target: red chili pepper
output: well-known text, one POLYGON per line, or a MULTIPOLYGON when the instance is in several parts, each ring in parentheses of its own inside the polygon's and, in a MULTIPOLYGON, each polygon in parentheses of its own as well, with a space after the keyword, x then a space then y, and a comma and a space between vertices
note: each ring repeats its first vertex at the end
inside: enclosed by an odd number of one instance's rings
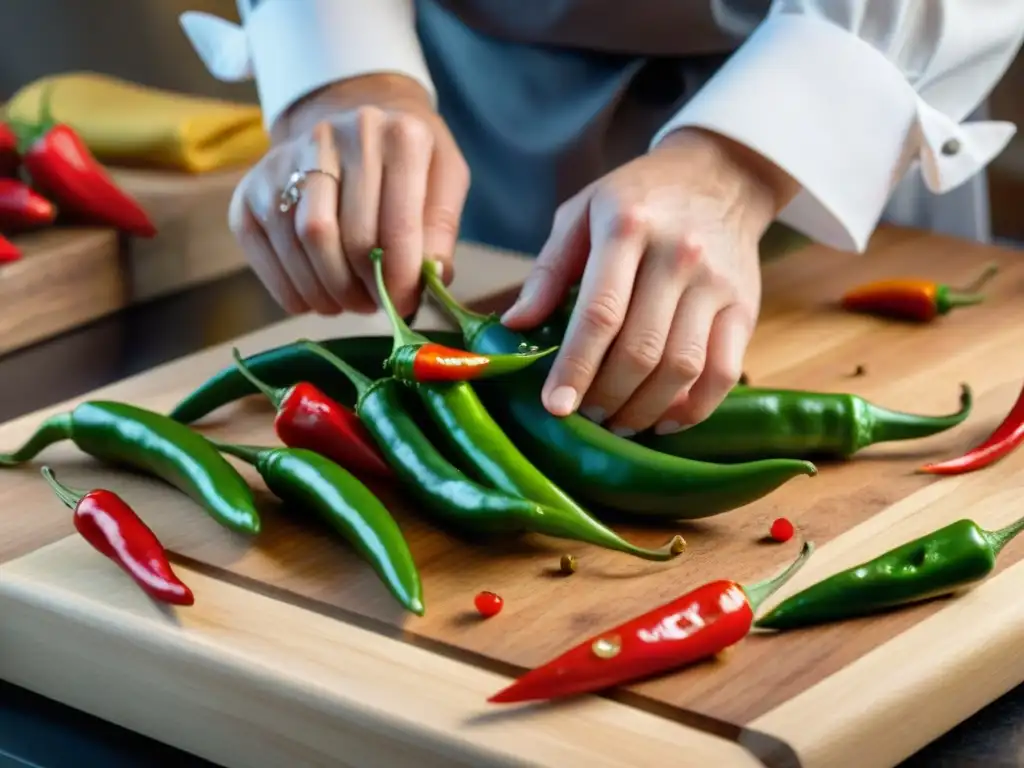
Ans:
POLYGON ((25 229, 45 226, 53 223, 57 214, 55 206, 47 199, 19 180, 0 178, 0 229, 8 230, 15 229, 25 229))
POLYGON ((503 599, 498 595, 489 591, 484 591, 477 594, 474 600, 474 603, 477 610, 483 617, 490 618, 498 614, 503 609, 503 599))
POLYGON ((415 333, 406 327, 401 329, 401 340, 396 342, 397 347, 391 356, 389 362, 393 375, 405 381, 428 382, 440 382, 463 381, 503 375, 516 372, 531 365, 537 360, 555 351, 556 347, 541 349, 524 345, 519 352, 511 354, 484 355, 431 342, 422 342, 416 339, 415 333))
POLYGON ((269 386, 247 368, 237 349, 233 349, 233 357, 241 373, 262 393, 269 399, 277 411, 274 424, 277 435, 286 446, 310 450, 354 472, 383 477, 393 477, 393 471, 377 447, 372 437, 355 413, 332 399, 310 383, 301 382, 291 387, 276 389, 269 386))
POLYGON ((18 140, 16 134, 6 123, 0 122, 0 176, 13 176, 16 172, 20 164, 20 157, 18 151, 18 140))
POLYGON ((193 593, 174 573, 168 561, 163 547, 155 535, 123 499, 111 491, 100 489, 84 492, 75 491, 59 483, 50 468, 43 466, 42 474, 60 500, 74 512, 74 525, 83 538, 100 553, 114 561, 133 578, 144 591, 156 600, 172 604, 188 606, 194 603, 193 593))
POLYGON ((940 315, 944 315, 957 307, 979 304, 985 299, 978 291, 999 271, 997 265, 991 265, 970 285, 961 289, 954 289, 948 286, 921 279, 894 279, 878 281, 859 286, 845 294, 842 299, 842 306, 849 311, 920 321, 928 321, 940 315))
POLYGON ((778 542, 787 542, 793 537, 795 530, 793 523, 785 518, 778 518, 773 523, 770 529, 770 535, 772 539, 778 542))
POLYGON ((22 254, 19 248, 9 240, 0 235, 0 264, 11 263, 18 261, 22 258, 22 254))
POLYGON ((69 126, 53 121, 51 111, 51 88, 43 98, 42 115, 39 125, 19 130, 22 162, 36 188, 55 200, 65 213, 74 214, 93 223, 110 226, 127 233, 143 237, 154 237, 156 230, 148 215, 132 197, 119 188, 76 133, 69 126))
POLYGON ((1004 419, 988 438, 962 456, 944 461, 923 466, 919 471, 932 474, 947 475, 961 474, 980 469, 996 462, 1015 450, 1024 442, 1024 389, 1023 387, 1014 405, 1004 419))
POLYGON ((802 566, 813 551, 813 543, 807 542, 796 560, 776 577, 745 587, 728 579, 709 583, 649 612, 591 638, 544 665, 528 672, 509 686, 487 699, 493 703, 508 703, 555 698, 603 690, 613 686, 638 680, 713 656, 745 638, 750 631, 757 608, 802 566))

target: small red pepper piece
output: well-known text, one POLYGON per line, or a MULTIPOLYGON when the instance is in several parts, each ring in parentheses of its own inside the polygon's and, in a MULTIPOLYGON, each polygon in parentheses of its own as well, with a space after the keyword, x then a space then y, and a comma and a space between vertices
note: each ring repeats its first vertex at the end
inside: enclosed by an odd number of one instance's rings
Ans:
POLYGON ((474 603, 477 610, 483 618, 490 618, 498 614, 503 609, 503 599, 495 593, 488 591, 482 591, 475 596, 474 603))
POLYGON ((1008 455, 1024 443, 1024 388, 1022 388, 1014 405, 1004 419, 986 440, 959 457, 922 466, 919 471, 930 474, 945 475, 961 474, 977 470, 994 463, 1008 455))
POLYGON ((507 703, 556 698, 592 692, 641 679, 714 656, 745 638, 751 629, 756 612, 762 603, 800 569, 815 548, 806 541, 798 558, 779 574, 767 580, 745 587, 731 580, 720 580, 709 583, 649 612, 590 638, 544 665, 530 671, 487 700, 493 703, 507 703))
POLYGON ((372 437, 355 413, 337 402, 309 382, 300 382, 290 387, 277 389, 271 387, 257 377, 245 364, 237 349, 233 349, 233 357, 239 370, 274 406, 277 411, 274 423, 276 434, 287 447, 310 450, 353 472, 382 477, 393 477, 393 471, 377 447, 372 437))
POLYGON ((998 265, 989 265, 971 285, 960 289, 926 280, 909 278, 882 280, 861 285, 846 293, 842 299, 842 306, 850 311, 925 322, 946 314, 954 308, 978 304, 984 300, 984 296, 978 292, 998 271, 998 265))
POLYGON ((92 547, 118 564, 153 599, 175 605, 189 606, 194 604, 194 593, 174 574, 163 547, 153 532, 121 497, 109 490, 97 489, 87 492, 75 491, 61 484, 49 467, 43 466, 42 474, 57 496, 74 514, 73 520, 75 528, 92 547))
POLYGON ((37 126, 15 128, 19 134, 22 164, 32 180, 34 187, 55 200, 64 212, 76 215, 93 223, 110 226, 126 233, 142 237, 154 237, 156 228, 143 208, 129 195, 120 189, 73 129, 53 120, 51 109, 52 85, 43 97, 41 119, 37 126))
POLYGON ((8 177, 12 176, 16 173, 21 161, 18 149, 18 141, 17 136, 10 126, 3 122, 0 122, 0 176, 8 177))
POLYGON ((772 539, 778 542, 787 542, 795 535, 795 529, 793 523, 785 518, 778 518, 772 524, 770 530, 770 535, 772 539))
POLYGON ((22 258, 22 254, 19 248, 11 241, 0 235, 0 264, 12 263, 18 261, 22 258))
POLYGON ((19 230, 46 226, 53 223, 57 215, 56 208, 51 202, 24 183, 15 179, 0 178, 0 229, 9 230, 15 229, 19 230))

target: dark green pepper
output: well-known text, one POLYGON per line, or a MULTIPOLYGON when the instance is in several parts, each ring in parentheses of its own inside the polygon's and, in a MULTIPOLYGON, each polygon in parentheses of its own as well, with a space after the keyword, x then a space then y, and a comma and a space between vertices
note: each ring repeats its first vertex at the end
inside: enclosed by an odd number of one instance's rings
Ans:
MULTIPOLYGON (((438 519, 455 527, 475 533, 514 533, 531 532, 592 543, 619 550, 621 540, 597 521, 486 487, 473 481, 438 452, 403 406, 402 395, 407 385, 391 377, 372 381, 313 341, 305 341, 311 351, 321 355, 352 381, 358 393, 356 412, 405 488, 438 519)), ((675 536, 671 543, 660 550, 641 550, 625 544, 633 554, 645 553, 648 559, 667 560, 682 552, 682 539, 675 536)))
MULTIPOLYGON (((437 432, 453 454, 483 482, 514 497, 525 499, 562 512, 561 530, 567 530, 572 520, 578 522, 574 538, 647 559, 663 560, 673 549, 649 550, 631 544, 597 521, 531 463, 505 434, 487 411, 468 381, 445 383, 419 383, 410 385, 418 395, 428 415, 439 428, 437 432)), ((400 318, 390 298, 384 280, 381 251, 370 254, 374 265, 378 297, 391 321, 396 349, 407 349, 422 343, 422 338, 400 318)), ((674 541, 680 551, 683 543, 680 537, 674 541)))
MULTIPOLYGON (((350 382, 320 357, 309 352, 303 345, 288 344, 261 352, 244 359, 244 363, 253 374, 272 387, 288 387, 300 381, 309 381, 339 403, 350 406, 355 403, 355 392, 350 382)), ((182 423, 192 423, 221 407, 246 396, 258 394, 258 390, 233 364, 216 373, 179 402, 169 413, 170 418, 182 423)), ((336 337, 320 342, 323 346, 346 361, 363 374, 375 378, 381 375, 383 365, 392 352, 393 339, 387 336, 336 337)), ((423 335, 431 341, 453 347, 461 346, 461 333, 446 331, 424 331, 423 335)))
MULTIPOLYGON (((552 415, 542 404, 540 394, 549 365, 546 359, 517 374, 480 383, 478 390, 488 407, 522 451, 538 468, 577 498, 635 515, 676 519, 693 519, 711 516, 746 505, 772 491, 796 476, 817 474, 814 464, 802 460, 776 459, 737 464, 721 465, 695 461, 664 454, 620 437, 577 414, 562 418, 552 415)), ((439 279, 431 262, 426 262, 423 271, 429 289, 460 326, 468 349, 485 353, 515 350, 524 340, 522 336, 502 326, 496 317, 473 313, 458 304, 439 279)))
POLYGON ((892 411, 872 404, 857 395, 781 389, 736 387, 706 420, 688 429, 668 435, 658 435, 649 430, 633 438, 638 442, 660 452, 687 458, 709 461, 740 461, 771 458, 847 458, 869 446, 886 442, 924 438, 952 428, 962 423, 972 411, 972 394, 968 385, 962 385, 960 410, 947 415, 929 416, 892 411))
POLYGON ((767 629, 786 630, 867 615, 948 594, 980 581, 992 573, 1001 549, 1024 529, 1024 518, 996 531, 986 531, 971 520, 963 519, 888 551, 876 558, 835 574, 788 598, 756 622, 756 626, 767 629))
POLYGON ((214 443, 219 450, 242 460, 255 467, 271 492, 288 504, 316 515, 353 545, 403 607, 419 616, 424 614, 421 580, 417 567, 401 530, 389 511, 369 489, 353 475, 337 464, 312 451, 292 448, 272 448, 214 443))
POLYGON ((10 454, 0 454, 0 466, 13 466, 30 460, 47 447, 63 440, 72 440, 77 447, 93 457, 112 464, 129 466, 160 478, 188 495, 224 526, 241 533, 256 534, 260 532, 260 521, 251 490, 244 479, 205 437, 166 416, 131 405, 106 401, 86 401, 71 411, 48 417, 23 446, 10 454))

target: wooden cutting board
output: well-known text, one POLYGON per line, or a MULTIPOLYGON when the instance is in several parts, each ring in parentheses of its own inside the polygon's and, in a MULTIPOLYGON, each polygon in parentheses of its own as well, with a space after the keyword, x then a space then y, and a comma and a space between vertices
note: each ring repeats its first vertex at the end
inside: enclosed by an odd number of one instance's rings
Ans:
MULTIPOLYGON (((653 544, 682 529, 689 551, 670 564, 653 564, 567 542, 529 539, 475 547, 439 532, 391 489, 378 489, 397 514, 424 576, 426 617, 404 617, 377 581, 344 544, 264 496, 264 531, 256 542, 230 535, 178 494, 154 482, 104 469, 65 446, 51 448, 43 457, 69 485, 114 487, 132 502, 171 550, 198 600, 192 608, 169 611, 150 602, 113 566, 72 535, 71 521, 38 477, 39 463, 2 474, 0 515, 0 677, 229 766, 334 765, 441 766, 530 765, 871 767, 893 765, 1023 680, 1024 538, 1004 549, 996 575, 966 594, 892 614, 779 636, 752 636, 721 659, 618 692, 554 705, 501 709, 484 702, 512 676, 598 631, 714 578, 752 581, 773 573, 794 556, 800 543, 762 544, 771 519, 786 514, 819 549, 778 599, 894 545, 966 515, 993 529, 1024 513, 1024 450, 977 474, 938 480, 912 474, 920 463, 960 452, 986 435, 1013 404, 1024 376, 1024 261, 1020 254, 891 228, 879 233, 865 257, 806 247, 765 267, 765 310, 746 367, 753 383, 859 393, 882 405, 924 413, 954 411, 961 380, 975 389, 975 411, 966 424, 945 434, 908 444, 870 449, 844 465, 824 466, 815 478, 798 478, 757 503, 690 526, 620 530, 637 542, 653 544), (922 328, 844 314, 832 306, 843 290, 860 281, 897 273, 964 284, 991 259, 1003 265, 988 302, 922 328), (505 598, 504 612, 486 622, 473 616, 471 599, 482 588, 505 598), (576 553, 581 569, 569 578, 552 575, 562 552, 576 553)), ((96 393, 164 410, 230 359, 227 345, 167 365, 96 393)), ((304 316, 238 340, 246 354, 305 335, 319 337, 383 331, 383 317, 324 320, 304 316)), ((272 442, 271 413, 258 399, 223 409, 201 425, 210 434, 243 442, 272 442)), ((497 290, 520 280, 527 266, 511 256, 479 252, 460 255, 460 296, 483 296, 487 288, 462 282, 467 274, 497 290)), ((19 444, 45 415, 66 405, 0 427, 0 446, 19 444)), ((425 313, 424 324, 439 324, 437 313, 425 313)))

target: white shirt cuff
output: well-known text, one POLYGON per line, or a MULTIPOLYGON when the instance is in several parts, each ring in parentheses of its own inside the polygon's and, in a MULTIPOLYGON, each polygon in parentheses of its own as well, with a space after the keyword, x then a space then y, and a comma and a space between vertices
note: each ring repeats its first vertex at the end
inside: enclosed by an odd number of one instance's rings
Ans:
POLYGON ((939 194, 958 186, 986 166, 1006 145, 1017 130, 1011 122, 958 123, 922 100, 901 71, 876 48, 833 23, 802 14, 776 13, 764 21, 724 66, 652 140, 653 147, 670 132, 688 126, 704 128, 740 142, 776 164, 802 185, 801 191, 781 213, 778 219, 819 242, 843 250, 863 251, 882 214, 893 187, 916 160, 931 191, 939 194))
POLYGON ((278 117, 299 99, 327 85, 361 75, 386 72, 405 75, 421 83, 436 104, 436 92, 416 34, 414 9, 411 0, 263 0, 249 15, 243 27, 209 14, 191 11, 180 15, 181 26, 207 69, 219 80, 237 82, 255 78, 266 128, 271 128, 278 117))

